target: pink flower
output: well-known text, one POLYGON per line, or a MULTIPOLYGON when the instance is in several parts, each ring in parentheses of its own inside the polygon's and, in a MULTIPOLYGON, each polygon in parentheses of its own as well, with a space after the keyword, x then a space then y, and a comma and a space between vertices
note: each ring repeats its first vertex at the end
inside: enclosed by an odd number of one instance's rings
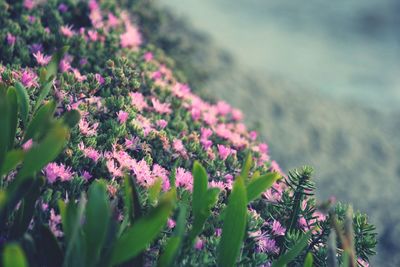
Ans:
POLYGON ((219 181, 212 181, 209 183, 209 187, 214 188, 218 188, 222 191, 225 190, 225 186, 226 187, 224 183, 225 182, 219 181))
POLYGON ((197 239, 194 246, 196 250, 202 250, 204 247, 205 242, 201 239, 199 238, 197 238, 197 239))
POLYGON ((88 6, 90 10, 91 11, 98 10, 100 8, 99 5, 96 0, 90 0, 88 4, 88 6))
POLYGON ((104 84, 105 80, 104 79, 100 74, 96 73, 95 76, 96 81, 101 85, 104 84))
POLYGON ((52 57, 51 56, 47 56, 43 54, 39 51, 38 52, 33 54, 33 55, 35 58, 38 64, 42 66, 47 65, 50 61, 52 57))
POLYGON ((306 220, 302 215, 298 220, 298 225, 302 228, 306 230, 308 230, 308 225, 306 220))
POLYGON ((240 110, 236 109, 233 109, 232 112, 232 116, 233 120, 238 121, 242 120, 243 118, 243 114, 240 110))
POLYGON ((217 237, 221 236, 222 232, 222 229, 220 228, 216 228, 215 230, 215 234, 217 237))
POLYGON ((30 70, 27 69, 23 71, 21 77, 21 83, 26 87, 38 87, 38 83, 37 80, 38 78, 36 74, 30 70))
POLYGON ((146 52, 143 57, 146 62, 148 62, 152 60, 153 59, 153 55, 152 52, 146 52))
POLYGON ((140 150, 140 139, 137 137, 133 137, 135 138, 129 139, 125 138, 125 145, 126 149, 129 149, 135 151, 140 150))
POLYGON ((68 11, 68 6, 66 4, 62 3, 58 6, 58 10, 62 13, 64 13, 68 11))
POLYGON ((65 58, 64 58, 60 61, 59 66, 61 72, 66 72, 70 70, 71 68, 70 62, 69 59, 65 58))
POLYGON ((157 121, 156 120, 156 124, 160 129, 164 129, 167 125, 169 123, 165 120, 161 119, 157 121))
POLYGON ((33 143, 32 139, 29 139, 29 140, 25 142, 22 146, 23 150, 26 151, 27 151, 32 147, 33 143))
POLYGON ((154 98, 151 99, 152 103, 155 110, 157 112, 161 114, 168 114, 172 112, 171 108, 170 107, 170 103, 161 103, 158 99, 154 98))
POLYGON ((268 153, 268 145, 264 143, 260 143, 262 144, 259 144, 259 151, 262 153, 268 153))
POLYGON ((62 181, 67 181, 71 180, 74 174, 71 169, 71 167, 67 167, 63 164, 58 165, 57 163, 49 163, 44 169, 45 176, 46 176, 49 183, 51 183, 55 182, 58 177, 62 181))
POLYGON ((109 14, 108 12, 108 26, 112 28, 117 27, 120 23, 118 19, 114 14, 110 12, 109 14))
POLYGON ((83 152, 84 156, 88 158, 94 160, 92 161, 96 162, 100 159, 101 155, 97 150, 91 147, 86 148, 83 143, 82 141, 78 146, 79 149, 83 152))
POLYGON ((125 33, 121 34, 120 37, 120 41, 121 47, 126 48, 131 48, 136 49, 141 45, 142 41, 142 37, 137 27, 128 23, 126 25, 126 29, 125 33))
POLYGON ((61 237, 63 236, 63 232, 59 229, 59 225, 61 224, 61 217, 60 215, 56 215, 54 209, 51 209, 50 212, 49 227, 52 232, 53 233, 55 237, 61 237))
POLYGON ((279 253, 279 249, 276 244, 276 241, 265 236, 260 236, 262 237, 257 238, 257 249, 255 249, 259 252, 264 252, 276 254, 279 253))
POLYGON ((106 166, 109 172, 114 178, 117 177, 122 177, 123 174, 121 169, 116 166, 114 160, 107 160, 106 162, 106 166))
POLYGON ((89 124, 84 118, 82 118, 79 123, 79 128, 81 133, 86 136, 93 136, 97 134, 97 129, 99 125, 99 123, 94 123, 91 127, 89 124))
POLYGON ((249 131, 249 136, 252 141, 255 141, 257 138, 257 132, 255 131, 251 131, 250 133, 249 131))
POLYGON ((170 183, 168 175, 169 175, 169 172, 158 164, 154 164, 153 167, 152 171, 153 175, 156 179, 159 178, 161 178, 163 183, 162 182, 162 187, 163 191, 168 191, 170 188, 170 183))
POLYGON ((221 145, 217 145, 218 149, 218 151, 219 155, 222 160, 226 160, 227 158, 231 153, 231 149, 225 146, 221 145))
POLYGON ((231 111, 231 106, 225 102, 223 101, 218 101, 216 106, 217 110, 218 113, 223 116, 227 114, 231 111))
POLYGON ((186 150, 181 140, 179 139, 174 139, 173 143, 172 145, 174 150, 183 156, 186 155, 186 150))
POLYGON ((72 31, 72 26, 68 25, 64 26, 61 26, 60 29, 60 33, 65 36, 69 38, 73 36, 75 34, 73 30, 72 31))
POLYGON ((137 111, 142 111, 143 109, 148 107, 147 102, 145 100, 144 96, 140 93, 137 92, 135 93, 130 92, 129 95, 131 99, 131 104, 139 110, 137 111))
POLYGON ((88 33, 89 38, 91 41, 95 41, 94 42, 99 40, 99 36, 97 31, 93 30, 89 30, 88 33))
POLYGON ((11 46, 12 46, 14 45, 16 41, 16 37, 10 33, 7 33, 7 38, 6 36, 7 44, 11 46))
POLYGON ((129 117, 129 113, 128 113, 124 111, 120 110, 117 114, 119 123, 122 124, 123 124, 127 121, 129 117))
POLYGON ((23 7, 29 10, 31 10, 35 7, 35 3, 34 0, 24 0, 23 6, 25 6, 23 7))
POLYGON ((92 176, 89 172, 85 171, 83 171, 82 176, 86 181, 90 180, 92 177, 92 176))
POLYGON ((279 221, 275 220, 274 219, 272 226, 272 233, 275 235, 280 236, 285 235, 286 229, 287 228, 285 228, 281 225, 279 221))
POLYGON ((187 190, 192 191, 193 187, 193 178, 191 173, 180 167, 176 169, 176 174, 175 178, 176 180, 176 184, 178 187, 182 187, 186 189, 187 190))
POLYGON ((176 222, 173 220, 169 218, 167 222, 167 225, 169 229, 173 229, 176 225, 176 222))
POLYGON ((155 180, 154 176, 153 176, 149 166, 148 165, 146 161, 142 159, 142 160, 134 164, 133 168, 134 174, 135 172, 137 182, 141 185, 147 188, 148 187, 154 184, 155 180))
POLYGON ((79 70, 74 68, 73 70, 72 68, 74 76, 78 82, 82 82, 86 80, 88 78, 84 75, 81 75, 81 74, 79 70))

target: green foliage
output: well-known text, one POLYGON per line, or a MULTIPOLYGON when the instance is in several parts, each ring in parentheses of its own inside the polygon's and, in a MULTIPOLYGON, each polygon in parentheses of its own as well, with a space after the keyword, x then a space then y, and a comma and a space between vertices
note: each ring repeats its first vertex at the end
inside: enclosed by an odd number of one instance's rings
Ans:
POLYGON ((23 251, 20 247, 19 245, 14 243, 15 244, 8 244, 4 249, 2 257, 3 259, 3 265, 1 266, 8 267, 28 267, 28 264, 23 251))
POLYGON ((247 201, 246 189, 243 176, 237 177, 230 196, 229 195, 228 204, 224 220, 222 235, 218 251, 218 264, 225 267, 234 266, 239 255, 245 233, 247 217, 247 201))

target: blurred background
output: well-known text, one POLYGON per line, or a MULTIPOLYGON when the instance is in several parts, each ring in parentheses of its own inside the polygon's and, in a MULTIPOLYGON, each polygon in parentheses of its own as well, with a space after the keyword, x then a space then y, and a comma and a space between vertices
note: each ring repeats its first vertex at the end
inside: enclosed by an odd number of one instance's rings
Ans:
POLYGON ((270 146, 271 154, 286 170, 308 164, 314 167, 318 189, 318 197, 322 200, 334 195, 341 200, 354 203, 355 208, 368 213, 379 230, 378 254, 373 261, 373 266, 400 266, 400 160, 400 0, 340 0, 334 1, 312 0, 304 1, 271 0, 158 0, 158 4, 180 18, 163 28, 168 39, 169 50, 185 69, 185 60, 190 60, 193 70, 192 87, 199 88, 206 94, 221 98, 245 111, 248 126, 258 129, 270 146), (180 50, 174 48, 174 42, 180 44, 180 50))

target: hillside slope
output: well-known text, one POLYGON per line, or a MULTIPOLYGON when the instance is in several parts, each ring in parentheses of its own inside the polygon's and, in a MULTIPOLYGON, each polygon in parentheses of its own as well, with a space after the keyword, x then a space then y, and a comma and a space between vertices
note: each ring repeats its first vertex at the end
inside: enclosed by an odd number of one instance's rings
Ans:
POLYGON ((234 60, 230 54, 221 49, 206 35, 195 30, 188 21, 153 6, 151 1, 143 1, 132 8, 141 13, 144 30, 152 41, 161 45, 174 60, 176 64, 203 95, 221 97, 244 111, 248 120, 261 130, 262 135, 271 143, 271 152, 279 161, 286 170, 290 167, 310 163, 315 166, 318 174, 317 181, 319 185, 318 193, 323 199, 332 195, 354 202, 356 208, 369 212, 381 231, 377 260, 381 259, 386 264, 398 265, 400 260, 398 240, 400 236, 400 228, 394 223, 400 219, 398 208, 400 200, 395 189, 400 187, 400 166, 396 157, 400 152, 400 145, 397 135, 400 125, 396 120, 396 114, 386 115, 369 108, 364 108, 358 104, 333 101, 308 89, 299 89, 299 85, 246 72, 234 60), (151 31, 157 31, 158 35, 149 35, 151 31), (391 258, 391 263, 387 263, 387 258, 391 258))

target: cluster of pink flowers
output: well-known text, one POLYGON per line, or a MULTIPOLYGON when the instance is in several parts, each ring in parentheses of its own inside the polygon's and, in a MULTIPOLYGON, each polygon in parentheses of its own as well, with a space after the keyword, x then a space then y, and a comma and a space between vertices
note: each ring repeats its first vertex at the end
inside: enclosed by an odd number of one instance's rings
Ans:
POLYGON ((102 157, 101 153, 99 152, 95 149, 91 147, 85 147, 84 143, 82 141, 78 146, 79 149, 83 152, 84 156, 96 162, 102 157))
POLYGON ((72 171, 71 167, 66 167, 64 164, 50 163, 44 168, 44 173, 49 183, 54 183, 59 177, 60 181, 68 181, 72 179, 74 174, 72 171))

